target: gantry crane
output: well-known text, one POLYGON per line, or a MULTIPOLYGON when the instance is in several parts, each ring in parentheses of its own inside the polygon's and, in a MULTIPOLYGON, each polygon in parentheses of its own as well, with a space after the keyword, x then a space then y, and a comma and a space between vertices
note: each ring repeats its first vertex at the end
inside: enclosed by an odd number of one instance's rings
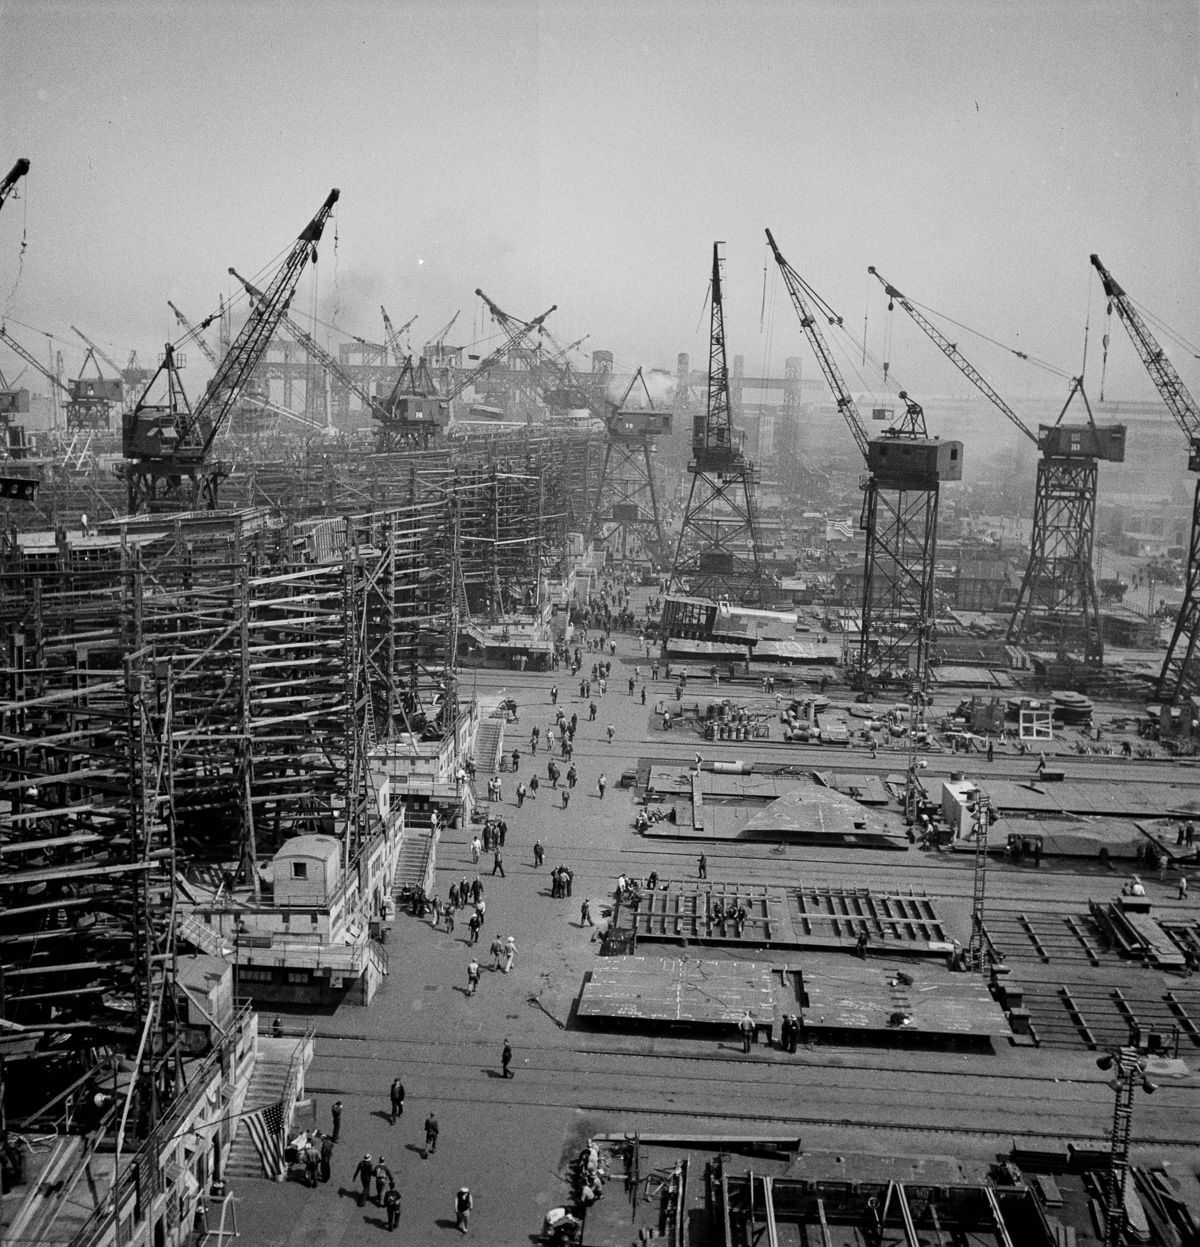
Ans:
POLYGON ((0 182, 0 210, 4 204, 13 193, 19 180, 27 174, 30 168, 30 161, 26 158, 19 158, 11 169, 0 182))
POLYGON ((893 285, 872 266, 867 269, 882 283, 890 301, 895 301, 986 398, 1039 450, 1029 559, 1007 628, 1006 642, 1023 646, 1031 640, 1052 641, 1062 652, 1074 647, 1087 665, 1100 666, 1103 661, 1103 640, 1092 559, 1099 460, 1123 462, 1125 447, 1125 426, 1117 425, 1096 426, 1080 377, 1073 379, 1068 396, 1054 426, 1040 425, 1036 436, 957 347, 893 285), (1077 394, 1087 412, 1087 424, 1062 424, 1063 418, 1077 394))
MULTIPOLYGON (((1123 289, 1104 266, 1097 255, 1091 254, 1090 259, 1100 276, 1108 304, 1108 315, 1115 308, 1158 392, 1188 441, 1188 471, 1200 475, 1200 408, 1155 337, 1123 289)), ((1170 704, 1200 691, 1200 664, 1197 660, 1197 644, 1200 639, 1200 481, 1198 477, 1194 492, 1184 596, 1158 680, 1155 695, 1159 701, 1170 704)))
POLYGON ((605 426, 605 452, 585 535, 586 547, 590 549, 598 540, 607 548, 616 548, 621 559, 647 558, 655 570, 666 570, 668 551, 661 520, 652 456, 657 438, 671 433, 672 412, 656 410, 640 366, 618 404, 611 403, 605 426), (628 407, 629 398, 640 380, 648 407, 628 407), (631 536, 636 544, 632 555, 630 548, 631 536))
POLYGON ((173 347, 168 343, 162 363, 135 408, 123 419, 123 445, 130 514, 145 509, 216 508, 219 485, 228 469, 210 458, 211 447, 251 373, 260 361, 287 307, 306 264, 316 257, 316 246, 340 193, 333 188, 315 216, 300 233, 264 293, 252 309, 194 410, 188 403, 173 360, 173 347), (165 377, 166 402, 152 405, 148 399, 160 375, 165 377))
POLYGON ((712 255, 709 371, 706 410, 693 419, 689 496, 671 567, 670 584, 696 595, 761 603, 764 587, 757 513, 755 466, 743 453, 732 419, 723 314, 720 243, 714 241, 712 255))
POLYGON ((936 620, 934 594, 937 518, 941 483, 962 479, 962 442, 928 437, 922 408, 903 391, 898 394, 906 408, 899 424, 871 438, 806 300, 806 296, 823 309, 832 325, 842 322, 781 255, 769 229, 765 234, 803 329, 841 414, 867 466, 860 526, 866 534, 860 643, 854 679, 866 688, 903 678, 922 695, 927 678, 929 649, 936 620))

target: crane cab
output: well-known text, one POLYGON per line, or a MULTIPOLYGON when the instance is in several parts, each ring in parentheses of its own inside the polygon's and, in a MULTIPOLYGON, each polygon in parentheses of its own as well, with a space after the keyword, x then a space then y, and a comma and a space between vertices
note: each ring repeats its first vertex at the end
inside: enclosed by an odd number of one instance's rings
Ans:
POLYGON ((134 411, 124 413, 122 421, 122 445, 124 457, 132 459, 161 459, 173 457, 178 447, 179 437, 173 412, 165 406, 143 406, 134 411))
POLYGON ((70 401, 78 403, 106 403, 119 404, 123 399, 124 384, 122 380, 93 377, 86 378, 80 377, 70 381, 70 401))
POLYGON ((935 489, 941 482, 962 480, 963 445, 959 440, 882 436, 870 440, 867 457, 868 469, 877 484, 894 489, 935 489))
POLYGON ((1059 424, 1052 426, 1040 425, 1038 432, 1038 446, 1044 456, 1053 458, 1092 459, 1113 462, 1123 462, 1125 457, 1126 425, 1059 424))
POLYGON ((653 409, 620 409, 613 414, 609 427, 611 436, 618 440, 640 441, 644 438, 662 436, 670 433, 672 425, 672 413, 653 409))
POLYGON ((409 394, 397 396, 390 405, 388 424, 406 425, 418 428, 445 427, 450 421, 450 405, 448 401, 435 396, 409 394))

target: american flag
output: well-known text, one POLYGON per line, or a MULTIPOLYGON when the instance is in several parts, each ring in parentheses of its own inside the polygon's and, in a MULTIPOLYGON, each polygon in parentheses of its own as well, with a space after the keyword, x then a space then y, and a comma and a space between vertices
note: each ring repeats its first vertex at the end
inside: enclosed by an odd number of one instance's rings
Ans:
POLYGON ((284 1176, 286 1169, 284 1154, 284 1124, 283 1101, 281 1100, 245 1115, 243 1119, 267 1176, 276 1180, 284 1176))

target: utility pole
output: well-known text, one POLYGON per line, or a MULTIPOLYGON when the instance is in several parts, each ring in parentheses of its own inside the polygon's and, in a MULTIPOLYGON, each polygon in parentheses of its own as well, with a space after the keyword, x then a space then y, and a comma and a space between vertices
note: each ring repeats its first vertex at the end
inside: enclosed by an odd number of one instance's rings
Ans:
POLYGON ((991 820, 990 799, 981 792, 976 799, 968 805, 968 811, 976 817, 971 827, 975 838, 975 848, 970 937, 967 952, 967 966, 972 971, 983 972, 987 965, 985 916, 986 882, 989 828, 991 820))
POLYGON ((1148 1094, 1153 1094, 1158 1088, 1146 1075, 1148 1047, 1145 1032, 1133 1026, 1129 1043, 1109 1052, 1097 1059, 1097 1067, 1103 1070, 1115 1070, 1115 1076, 1109 1084, 1115 1092, 1111 1134, 1110 1165, 1106 1195, 1104 1247, 1121 1247, 1125 1242, 1126 1215, 1125 1200, 1131 1142, 1134 1092, 1138 1084, 1148 1094))

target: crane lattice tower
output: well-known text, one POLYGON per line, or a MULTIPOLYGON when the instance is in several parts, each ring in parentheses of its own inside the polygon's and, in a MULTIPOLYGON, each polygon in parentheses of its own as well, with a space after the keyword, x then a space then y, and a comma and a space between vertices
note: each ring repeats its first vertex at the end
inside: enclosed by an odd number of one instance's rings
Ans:
POLYGON ((724 335, 719 243, 713 245, 708 391, 705 412, 693 417, 692 458, 688 465, 691 485, 671 571, 672 585, 685 584, 692 594, 711 597, 724 596, 747 601, 760 601, 763 584, 755 491, 757 478, 754 465, 735 443, 724 335))
MULTIPOLYGON (((1009 644, 1024 645, 1038 641, 1054 643, 1060 652, 1078 654, 1087 665, 1100 666, 1103 661, 1103 641, 1093 563, 1093 552, 1099 459, 1120 463, 1124 458, 1125 426, 1095 426, 1088 409, 1088 424, 1040 426, 1038 433, 1039 458, 1037 470, 1030 555, 1005 636, 1009 644)), ((1087 404, 1080 380, 1074 381, 1067 405, 1077 392, 1087 404)))

